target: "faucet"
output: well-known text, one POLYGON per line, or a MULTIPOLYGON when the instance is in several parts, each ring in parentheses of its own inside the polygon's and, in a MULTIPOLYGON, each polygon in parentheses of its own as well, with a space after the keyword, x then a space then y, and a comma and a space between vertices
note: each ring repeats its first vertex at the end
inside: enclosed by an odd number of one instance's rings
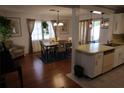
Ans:
POLYGON ((107 40, 107 44, 112 44, 112 40, 107 40))

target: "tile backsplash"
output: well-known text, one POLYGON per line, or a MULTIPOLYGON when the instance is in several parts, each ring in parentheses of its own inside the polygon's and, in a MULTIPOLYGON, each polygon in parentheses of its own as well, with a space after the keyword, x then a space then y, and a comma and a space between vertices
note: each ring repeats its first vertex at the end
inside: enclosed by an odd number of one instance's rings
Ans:
POLYGON ((113 39, 112 40, 113 42, 117 42, 124 43, 124 34, 113 34, 113 39))

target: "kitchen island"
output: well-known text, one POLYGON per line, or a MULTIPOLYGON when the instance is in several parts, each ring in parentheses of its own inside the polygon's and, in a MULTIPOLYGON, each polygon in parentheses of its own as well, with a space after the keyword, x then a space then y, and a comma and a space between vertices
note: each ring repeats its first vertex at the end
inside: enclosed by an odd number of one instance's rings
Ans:
POLYGON ((113 68, 114 60, 114 47, 113 47, 102 45, 98 43, 93 43, 91 44, 87 44, 78 46, 78 48, 76 50, 76 58, 75 65, 81 65, 79 66, 83 67, 84 71, 84 74, 91 78, 93 78, 112 69, 113 68))

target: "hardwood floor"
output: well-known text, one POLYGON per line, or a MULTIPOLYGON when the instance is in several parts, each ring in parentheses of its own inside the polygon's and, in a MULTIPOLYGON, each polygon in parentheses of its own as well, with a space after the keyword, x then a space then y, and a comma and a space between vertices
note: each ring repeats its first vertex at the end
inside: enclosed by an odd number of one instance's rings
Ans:
MULTIPOLYGON (((69 59, 53 62, 54 63, 45 64, 35 55, 28 55, 19 59, 17 59, 17 62, 20 62, 22 65, 23 74, 24 86, 26 88, 79 88, 80 86, 66 76, 66 74, 70 72, 71 66, 71 60, 69 59)), ((8 74, 6 79, 7 81, 7 86, 10 87, 20 87, 20 85, 18 81, 18 77, 16 72, 13 73, 9 74, 8 74)))

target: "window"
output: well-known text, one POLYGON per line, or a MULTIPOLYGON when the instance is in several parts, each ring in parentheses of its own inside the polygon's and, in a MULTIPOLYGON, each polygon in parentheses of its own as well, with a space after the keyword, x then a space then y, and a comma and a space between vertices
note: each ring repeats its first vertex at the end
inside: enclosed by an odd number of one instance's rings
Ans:
POLYGON ((84 20, 80 22, 79 25, 79 39, 81 44, 89 43, 94 42, 99 42, 100 31, 100 27, 101 21, 99 20, 93 20, 92 22, 92 26, 90 26, 91 20, 84 20))
POLYGON ((52 22, 51 21, 47 21, 48 27, 48 33, 47 31, 45 32, 44 33, 44 39, 46 39, 55 38, 55 34, 53 29, 52 22))
POLYGON ((41 23, 43 23, 39 20, 36 20, 34 26, 34 28, 32 34, 32 40, 34 41, 38 40, 42 40, 44 36, 44 40, 45 39, 55 38, 55 34, 53 29, 52 22, 51 21, 47 21, 48 27, 48 31, 44 30, 42 32, 42 27, 41 23), (42 38, 42 36, 43 36, 43 37, 42 38))
POLYGON ((91 41, 99 41, 100 31, 100 22, 102 21, 98 20, 94 20, 93 22, 92 20, 92 24, 91 35, 91 41))

